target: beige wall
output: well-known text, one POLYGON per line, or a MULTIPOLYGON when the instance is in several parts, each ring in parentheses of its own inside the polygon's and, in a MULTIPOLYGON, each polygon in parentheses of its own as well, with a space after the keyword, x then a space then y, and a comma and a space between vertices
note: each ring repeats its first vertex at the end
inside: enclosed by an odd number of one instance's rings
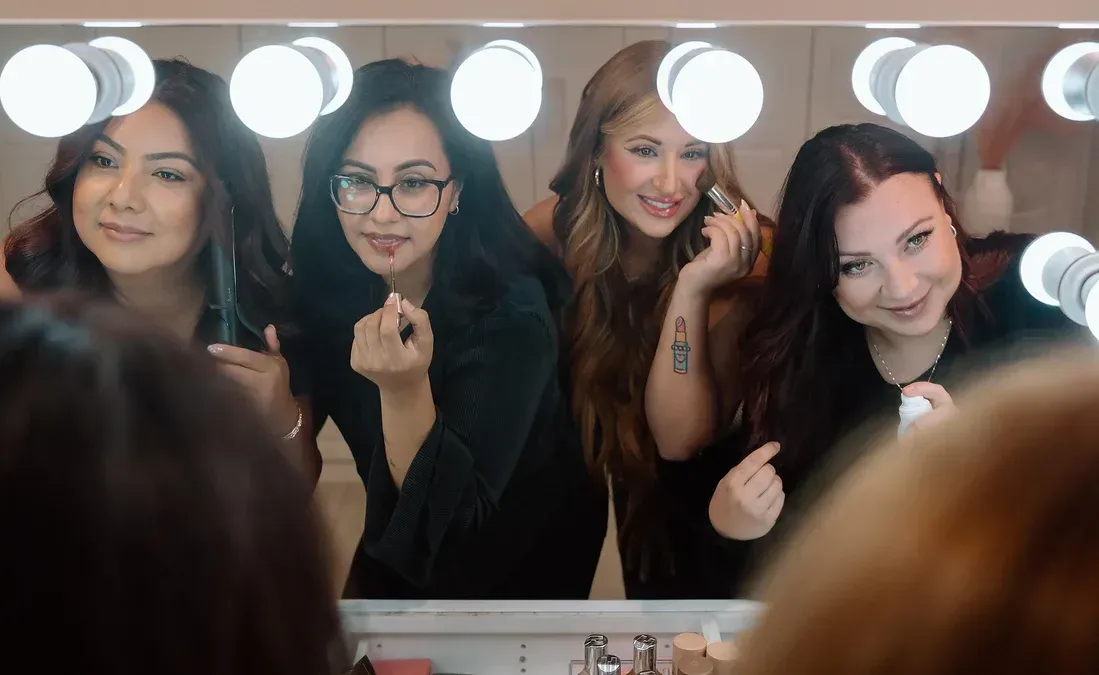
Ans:
POLYGON ((598 23, 669 23, 680 21, 766 22, 779 23, 862 23, 870 21, 917 21, 929 23, 1055 24, 1062 21, 1099 21, 1099 4, 1092 0, 1047 0, 1043 2, 1004 2, 1000 0, 922 0, 918 2, 883 2, 879 0, 785 0, 781 2, 763 2, 719 0, 599 0, 557 0, 553 3, 530 0, 419 0, 412 5, 398 2, 348 2, 344 0, 194 0, 178 3, 149 3, 138 0, 49 0, 45 3, 6 1, 0 5, 0 21, 51 22, 61 23, 88 20, 139 20, 181 23, 281 23, 306 20, 353 21, 376 24, 517 21, 585 24, 598 23))

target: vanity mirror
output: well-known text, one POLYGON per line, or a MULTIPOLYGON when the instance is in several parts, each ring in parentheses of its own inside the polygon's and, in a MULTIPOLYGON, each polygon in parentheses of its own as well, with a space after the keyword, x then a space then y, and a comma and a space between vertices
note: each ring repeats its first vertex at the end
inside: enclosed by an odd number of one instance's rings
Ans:
MULTIPOLYGON (((232 82, 233 106, 241 121, 261 135, 277 214, 286 226, 293 225, 302 189, 302 158, 310 128, 361 102, 351 91, 352 69, 387 58, 445 67, 461 66, 449 96, 457 120, 476 136, 489 139, 509 196, 520 214, 534 209, 551 195, 550 185, 568 157, 569 135, 590 78, 620 50, 640 42, 695 43, 666 65, 656 86, 689 137, 717 144, 731 141, 739 187, 760 215, 772 216, 793 158, 804 142, 826 126, 872 122, 904 133, 932 154, 969 234, 1069 231, 1099 242, 1099 70, 1087 67, 1099 58, 1099 26, 847 25, 608 25, 410 24, 387 25, 268 24, 150 25, 0 25, 0 64, 9 64, 0 92, 7 115, 0 115, 0 210, 18 224, 40 208, 43 200, 19 201, 39 190, 56 149, 58 133, 129 111, 131 98, 149 97, 148 62, 104 38, 123 38, 154 59, 181 57, 232 82), (65 89, 55 79, 35 80, 50 59, 65 60, 88 75, 65 89), (70 115, 71 119, 47 119, 32 106, 35 96, 70 115), (123 73, 112 91, 102 73, 123 73), (62 105, 82 94, 84 107, 62 105), (31 45, 50 45, 38 52, 20 52, 31 45), (63 53, 62 45, 83 45, 63 53)), ((339 429, 330 422, 319 434, 324 465, 317 494, 332 530, 341 589, 364 526, 364 475, 372 468, 363 456, 357 466, 339 429)), ((645 527, 652 514, 619 506, 599 513, 610 519, 590 597, 599 601, 627 597, 622 564, 631 565, 630 552, 619 548, 617 532, 627 511, 645 527)), ((436 176, 429 207, 456 215, 472 207, 473 196, 452 199, 447 176, 436 176)), ((407 214, 417 208, 412 196, 371 183, 375 204, 389 195, 397 211, 407 214)), ((602 165, 583 175, 595 192, 609 193, 607 172, 602 165)), ((657 157, 660 144, 634 139, 628 149, 633 158, 657 157)), ((650 198, 636 209, 662 218, 678 206, 650 198)), ((705 494, 696 513, 700 537, 713 536, 705 517, 705 494)), ((498 504, 485 504, 462 517, 484 519, 498 504)), ((675 558, 688 569, 707 570, 686 560, 696 553, 680 550, 675 558)), ((697 597, 649 587, 653 597, 697 597)), ((362 214, 350 201, 336 203, 341 212, 362 214)), ((555 556, 596 555, 562 547, 555 556)), ((695 364, 696 352, 686 353, 683 372, 695 364)), ((693 337, 693 323, 674 333, 693 337)), ((683 167, 697 159, 687 147, 683 167)))

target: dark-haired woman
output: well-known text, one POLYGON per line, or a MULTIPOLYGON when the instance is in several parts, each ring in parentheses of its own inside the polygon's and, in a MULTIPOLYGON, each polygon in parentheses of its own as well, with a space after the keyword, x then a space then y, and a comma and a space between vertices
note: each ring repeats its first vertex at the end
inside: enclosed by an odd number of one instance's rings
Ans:
POLYGON ((308 377, 316 429, 330 416, 349 445, 367 490, 366 523, 344 596, 378 598, 587 598, 606 529, 606 503, 588 475, 558 382, 556 313, 566 296, 561 270, 527 229, 509 199, 489 144, 473 137, 458 122, 449 103, 449 77, 442 71, 397 60, 372 63, 357 71, 351 100, 316 125, 308 145, 291 257, 305 349, 293 365, 295 379, 308 377))
POLYGON ((156 86, 149 102, 134 113, 84 127, 60 141, 42 192, 52 200, 44 211, 14 227, 4 246, 4 264, 0 269, 0 293, 10 295, 71 289, 111 298, 191 341, 207 345, 226 373, 250 390, 291 453, 313 474, 319 465, 315 442, 300 430, 309 424, 305 409, 291 396, 285 359, 281 358, 277 330, 286 324, 284 301, 288 241, 274 212, 265 159, 259 143, 233 112, 226 83, 218 76, 179 60, 156 60, 156 86), (212 241, 228 241, 228 232, 234 232, 242 346, 215 344, 217 320, 212 241))
POLYGON ((282 442, 240 388, 218 376, 214 361, 114 302, 50 297, 0 303, 0 536, 0 577, 6 580, 0 611, 5 657, 10 663, 52 663, 45 670, 68 670, 68 662, 87 675, 135 675, 153 670, 161 674, 263 673, 269 675, 334 675, 347 667, 339 617, 331 595, 330 569, 310 486, 291 463, 278 455, 282 442))
POLYGON ((1017 262, 1031 236, 997 233, 981 239, 967 237, 932 155, 905 135, 872 123, 827 128, 801 146, 788 175, 779 213, 774 249, 759 311, 746 333, 746 403, 751 436, 743 447, 758 448, 719 484, 709 511, 714 527, 731 539, 753 539, 766 535, 783 510, 782 492, 802 503, 807 482, 814 478, 813 494, 863 446, 853 437, 850 454, 838 443, 860 426, 870 430, 897 423, 901 394, 926 397, 935 410, 916 423, 925 426, 952 413, 951 385, 988 361, 1016 357, 1019 349, 1065 338, 1076 332, 1060 310, 1034 301, 1022 285, 1017 262))

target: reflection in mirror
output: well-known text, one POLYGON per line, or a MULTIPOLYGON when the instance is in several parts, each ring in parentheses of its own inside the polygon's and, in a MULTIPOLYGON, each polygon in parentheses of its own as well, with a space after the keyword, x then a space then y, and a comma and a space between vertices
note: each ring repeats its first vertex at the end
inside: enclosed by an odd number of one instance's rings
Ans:
POLYGON ((909 404, 916 429, 952 406, 948 393, 989 355, 1034 333, 1063 337, 1089 316, 1089 256, 1048 252, 1077 284, 1071 293, 1020 277, 1019 261, 1031 235, 1059 230, 1099 242, 1099 93, 1094 31, 1037 28, 738 26, 692 28, 588 26, 222 26, 182 27, 1 26, 0 212, 54 233, 54 241, 18 233, 6 241, 7 283, 27 292, 74 284, 107 291, 192 339, 211 343, 225 298, 209 269, 220 244, 233 243, 242 343, 214 348, 224 370, 248 387, 298 464, 320 476, 316 493, 333 533, 337 594, 378 598, 726 598, 740 593, 766 553, 796 521, 811 484, 872 419, 896 430, 909 404), (141 53, 105 37, 123 38, 152 58, 156 85, 148 88, 141 53), (294 285, 284 268, 291 233, 294 285), (384 305, 397 286, 408 306, 384 305))

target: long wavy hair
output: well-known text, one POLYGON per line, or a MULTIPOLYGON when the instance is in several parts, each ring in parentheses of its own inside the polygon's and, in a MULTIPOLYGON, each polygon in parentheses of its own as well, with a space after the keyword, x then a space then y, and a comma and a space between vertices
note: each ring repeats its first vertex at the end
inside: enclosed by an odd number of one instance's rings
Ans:
MULTIPOLYGON (((625 131, 664 109, 656 90, 656 76, 659 65, 672 46, 665 41, 642 41, 622 49, 598 70, 585 87, 569 138, 566 158, 549 186, 559 197, 553 216, 554 232, 562 246, 565 265, 574 283, 573 299, 565 320, 573 413, 580 427, 587 463, 601 481, 607 474, 626 485, 629 497, 625 521, 619 525, 620 537, 624 542, 633 536, 634 514, 656 483, 657 450, 647 426, 642 395, 679 270, 709 245, 700 233, 704 217, 714 211, 705 197, 663 243, 660 262, 642 281, 628 283, 618 255, 628 246, 632 227, 611 206, 594 175, 603 153, 605 138, 625 131)), ((698 185, 703 192, 716 183, 737 203, 745 197, 734 171, 730 144, 708 146, 708 167, 698 185)))
POLYGON ((974 309, 985 309, 978 295, 1003 269, 1009 258, 1005 248, 973 246, 959 219, 955 202, 936 176, 938 169, 933 155, 907 136, 876 124, 837 125, 823 130, 802 145, 785 180, 773 247, 757 313, 746 329, 742 350, 745 357, 745 399, 751 427, 750 448, 775 439, 783 445, 775 465, 797 472, 813 460, 805 454, 811 449, 826 450, 836 438, 848 415, 851 396, 837 395, 857 359, 864 357, 866 348, 861 325, 844 314, 833 295, 841 272, 835 229, 836 214, 842 207, 862 202, 875 187, 894 175, 909 173, 926 177, 956 230, 956 242, 962 266, 961 284, 947 307, 959 338, 967 344, 974 309))
POLYGON ((449 100, 450 72, 394 58, 367 64, 356 71, 351 97, 340 109, 318 120, 310 136, 304 158, 302 190, 295 224, 292 251, 295 304, 311 326, 344 331, 380 306, 387 292, 386 281, 366 268, 347 242, 330 195, 330 181, 353 138, 367 120, 406 107, 426 115, 438 131, 455 180, 461 187, 461 209, 448 217, 436 245, 431 294, 437 298, 443 314, 461 321, 493 309, 507 282, 516 275, 531 274, 541 279, 551 308, 556 312, 568 299, 568 283, 562 267, 529 230, 510 199, 490 143, 472 136, 456 118, 449 100))
MULTIPOLYGON (((229 223, 232 217, 237 264, 239 309, 246 323, 260 330, 267 324, 284 325, 284 299, 289 241, 275 213, 265 157, 256 136, 242 124, 232 109, 227 83, 221 77, 181 60, 154 60, 156 85, 150 101, 167 107, 184 123, 207 183, 199 232, 197 264, 208 289, 212 287, 211 240, 228 241, 229 223)), ((35 292, 70 288, 109 296, 112 287, 104 267, 79 238, 73 220, 73 194, 78 172, 88 161, 96 142, 111 119, 82 128, 59 141, 55 157, 41 191, 22 200, 9 215, 9 223, 20 207, 44 195, 51 200, 44 210, 14 227, 4 246, 7 271, 21 290, 35 292)))

